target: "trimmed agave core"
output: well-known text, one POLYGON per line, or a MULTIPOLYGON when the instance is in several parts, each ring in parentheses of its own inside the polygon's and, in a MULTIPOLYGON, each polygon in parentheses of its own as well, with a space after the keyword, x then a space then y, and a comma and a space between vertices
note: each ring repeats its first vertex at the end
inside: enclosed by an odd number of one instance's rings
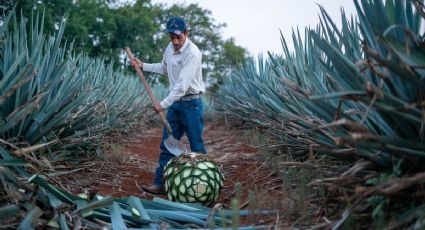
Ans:
POLYGON ((164 169, 163 179, 166 193, 167 193, 168 199, 178 202, 199 203, 207 206, 214 202, 218 197, 221 190, 224 184, 224 177, 216 164, 208 159, 206 155, 202 154, 191 153, 189 154, 183 154, 175 158, 168 162, 164 169))

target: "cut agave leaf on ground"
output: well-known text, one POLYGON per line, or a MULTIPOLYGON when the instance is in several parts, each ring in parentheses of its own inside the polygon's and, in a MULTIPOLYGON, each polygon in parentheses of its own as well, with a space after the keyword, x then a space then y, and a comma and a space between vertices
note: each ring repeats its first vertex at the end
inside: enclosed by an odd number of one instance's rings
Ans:
POLYGON ((141 199, 134 196, 131 196, 128 200, 129 204, 138 211, 139 216, 144 219, 147 220, 151 220, 151 219, 146 210, 143 206, 142 202, 139 200, 141 199))
POLYGON ((59 216, 59 221, 60 229, 63 230, 70 230, 70 229, 67 222, 66 217, 64 214, 60 213, 59 216))
POLYGON ((43 212, 38 206, 34 206, 27 214, 19 225, 19 229, 35 229, 36 226, 33 224, 37 223, 38 218, 43 214, 43 212))
POLYGON ((119 229, 126 230, 127 228, 127 227, 121 214, 120 209, 121 209, 116 202, 113 202, 109 209, 110 211, 111 219, 112 229, 119 229))
POLYGON ((112 204, 114 199, 113 198, 112 196, 108 196, 102 199, 89 203, 88 203, 82 207, 79 208, 72 212, 75 214, 89 211, 94 210, 101 208, 107 207, 112 204))
POLYGON ((128 203, 131 205, 133 213, 134 213, 134 209, 137 211, 138 215, 136 214, 138 216, 142 219, 145 220, 152 221, 152 223, 149 223, 149 228, 153 229, 157 229, 160 228, 159 224, 154 222, 146 210, 143 206, 142 202, 141 202, 140 198, 134 197, 136 196, 132 196, 128 199, 128 203))
POLYGON ((45 179, 40 176, 36 174, 33 175, 33 176, 29 178, 28 182, 37 184, 40 186, 41 186, 54 195, 59 199, 62 201, 67 203, 68 204, 73 204, 74 202, 74 196, 53 186, 52 184, 48 183, 45 179))
POLYGON ((163 210, 158 210, 150 209, 152 210, 147 210, 148 213, 153 216, 163 219, 171 220, 179 222, 183 222, 196 224, 200 226, 204 226, 206 223, 206 221, 204 221, 198 218, 188 215, 176 212, 163 210))
POLYGON ((2 160, 0 159, 0 166, 25 166, 30 164, 27 161, 20 159, 2 160))
POLYGON ((12 216, 17 216, 21 214, 23 212, 20 208, 20 207, 14 204, 10 204, 2 207, 0 207, 0 219, 6 218, 12 216))

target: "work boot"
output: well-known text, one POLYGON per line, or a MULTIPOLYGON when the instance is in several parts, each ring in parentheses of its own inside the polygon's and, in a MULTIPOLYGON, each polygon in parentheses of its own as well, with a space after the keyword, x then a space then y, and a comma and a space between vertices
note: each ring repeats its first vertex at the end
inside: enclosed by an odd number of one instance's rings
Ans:
POLYGON ((155 184, 151 184, 153 185, 145 186, 141 186, 142 189, 147 192, 153 194, 157 195, 161 195, 165 194, 165 191, 163 186, 161 185, 155 184))

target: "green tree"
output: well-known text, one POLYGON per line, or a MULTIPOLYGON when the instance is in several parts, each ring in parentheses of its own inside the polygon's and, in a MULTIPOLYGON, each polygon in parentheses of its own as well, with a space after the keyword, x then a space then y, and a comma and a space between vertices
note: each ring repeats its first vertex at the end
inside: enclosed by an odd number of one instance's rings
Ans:
POLYGON ((133 50, 135 55, 141 59, 148 62, 160 61, 162 56, 163 48, 162 33, 160 28, 159 17, 162 13, 162 9, 160 7, 152 5, 149 1, 139 0, 133 5, 128 5, 122 6, 113 10, 117 27, 114 36, 113 43, 113 47, 117 49, 116 54, 123 55, 122 50, 125 46, 129 46, 133 50))
POLYGON ((34 12, 34 10, 44 13, 44 30, 50 32, 58 29, 58 26, 62 19, 65 14, 69 12, 73 8, 73 4, 71 0, 4 0, 5 15, 12 10, 15 5, 18 13, 17 16, 21 16, 20 11, 25 18, 31 19, 34 12))
POLYGON ((228 75, 231 71, 237 67, 239 63, 246 58, 248 54, 245 49, 235 44, 233 39, 224 40, 221 36, 221 29, 227 25, 223 23, 218 23, 212 18, 212 14, 210 10, 201 8, 198 4, 180 5, 175 4, 170 7, 164 9, 165 12, 162 17, 162 23, 166 22, 167 19, 172 16, 181 16, 187 21, 190 33, 189 35, 191 40, 195 42, 203 53, 203 64, 204 62, 203 72, 206 79, 211 84, 221 84, 224 76, 228 75))
POLYGON ((116 60, 113 44, 114 35, 117 28, 114 16, 106 1, 86 0, 78 0, 71 8, 68 13, 66 29, 65 30, 65 37, 74 41, 74 45, 75 49, 86 52, 90 56, 94 57, 99 56, 104 56, 108 61, 116 60))
POLYGON ((161 4, 152 4, 150 0, 138 0, 131 4, 121 4, 116 0, 4 0, 8 3, 3 7, 8 11, 16 4, 17 9, 21 9, 24 17, 30 18, 34 8, 45 13, 45 27, 47 32, 57 30, 59 24, 65 17, 67 21, 64 36, 69 42, 73 42, 74 50, 86 52, 91 57, 103 56, 109 62, 114 62, 117 67, 122 65, 125 56, 122 49, 126 46, 130 46, 136 56, 147 62, 160 62, 163 52, 169 41, 165 28, 165 24, 169 17, 178 15, 184 17, 188 23, 190 31, 190 37, 199 47, 203 54, 203 71, 206 80, 213 84, 222 82, 223 77, 229 74, 247 55, 246 50, 236 45, 233 39, 224 40, 221 36, 221 30, 226 24, 215 22, 209 10, 201 8, 198 4, 180 5, 174 5, 167 7, 161 4))
POLYGON ((241 66, 241 64, 247 56, 247 51, 243 47, 236 45, 234 39, 230 37, 230 39, 223 41, 221 46, 219 46, 219 56, 215 64, 215 76, 212 78, 216 81, 215 83, 221 84, 223 81, 223 76, 227 76, 234 70, 241 66))

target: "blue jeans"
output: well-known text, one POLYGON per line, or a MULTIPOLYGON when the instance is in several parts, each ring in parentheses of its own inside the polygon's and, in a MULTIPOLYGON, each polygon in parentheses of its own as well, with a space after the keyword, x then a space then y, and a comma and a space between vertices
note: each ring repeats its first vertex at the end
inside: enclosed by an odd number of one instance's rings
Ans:
MULTIPOLYGON (((201 99, 193 99, 189 101, 179 101, 174 103, 168 108, 167 119, 172 129, 174 138, 178 139, 179 141, 186 132, 190 145, 190 151, 200 153, 206 154, 206 150, 204 146, 203 135, 203 129, 204 125, 203 116, 203 104, 201 99)), ((163 185, 163 181, 162 179, 164 166, 175 156, 168 151, 163 142, 169 137, 166 129, 164 126, 162 140, 160 146, 161 153, 159 159, 159 165, 156 171, 154 183, 158 185, 163 185)))

